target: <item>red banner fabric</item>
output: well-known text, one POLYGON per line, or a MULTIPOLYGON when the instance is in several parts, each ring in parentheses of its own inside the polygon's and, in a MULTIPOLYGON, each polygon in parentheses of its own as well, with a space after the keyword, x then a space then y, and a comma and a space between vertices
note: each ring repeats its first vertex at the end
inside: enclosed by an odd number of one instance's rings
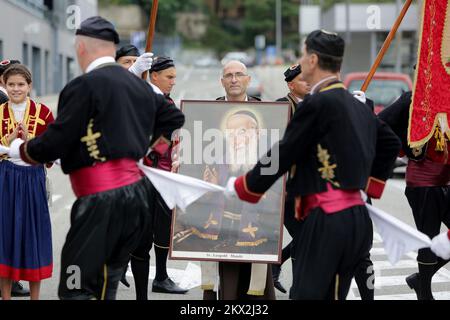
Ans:
POLYGON ((408 140, 411 147, 419 147, 428 141, 433 135, 437 125, 450 136, 449 124, 448 123, 450 111, 450 0, 423 0, 422 21, 418 63, 416 71, 412 105, 410 109, 410 120, 408 134, 408 140))

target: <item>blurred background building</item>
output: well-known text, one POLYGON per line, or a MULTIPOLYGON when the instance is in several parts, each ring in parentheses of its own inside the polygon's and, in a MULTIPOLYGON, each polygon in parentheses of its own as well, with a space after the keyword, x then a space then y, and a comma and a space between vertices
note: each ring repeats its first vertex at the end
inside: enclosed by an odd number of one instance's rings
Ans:
POLYGON ((18 59, 30 68, 33 74, 33 87, 36 95, 44 95, 59 92, 65 84, 79 74, 79 68, 75 61, 74 36, 76 24, 86 18, 97 14, 97 0, 0 0, 0 59, 18 59))
MULTIPOLYGON (((403 1, 388 3, 348 3, 339 3, 322 12, 320 6, 305 6, 300 8, 300 33, 304 36, 318 27, 339 33, 346 39, 347 44, 343 72, 345 73, 368 70, 368 65, 372 65, 387 36, 400 12, 403 1)), ((417 57, 418 32, 420 17, 420 11, 417 4, 413 4, 408 11, 387 54, 380 65, 379 71, 392 71, 412 74, 414 65, 417 57)))
MULTIPOLYGON (((327 0, 164 0, 159 2, 159 10, 153 49, 156 55, 171 55, 179 64, 199 66, 217 66, 231 56, 242 56, 250 66, 287 65, 296 62, 300 54, 303 40, 310 31, 321 28, 337 32, 347 40, 347 48, 342 74, 368 71, 401 9, 404 0, 347 0, 341 1, 327 0)), ((133 0, 0 0, 0 58, 20 59, 33 70, 35 94, 42 95, 57 92, 71 79, 79 73, 73 48, 75 23, 98 13, 113 22, 121 37, 121 45, 131 43, 143 50, 145 46, 148 23, 152 1, 133 0)), ((418 32, 420 17, 420 0, 414 2, 403 22, 395 39, 381 65, 379 70, 401 73, 412 74, 417 54, 418 32)))

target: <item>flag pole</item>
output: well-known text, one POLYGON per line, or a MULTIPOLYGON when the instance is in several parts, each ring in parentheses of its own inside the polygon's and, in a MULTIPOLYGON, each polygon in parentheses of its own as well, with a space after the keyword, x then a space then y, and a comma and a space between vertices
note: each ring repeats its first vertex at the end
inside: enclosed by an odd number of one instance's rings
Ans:
MULTIPOLYGON (((152 6, 150 14, 150 20, 148 29, 146 45, 145 52, 151 52, 152 48, 155 31, 156 22, 157 18, 158 6, 158 0, 153 0, 152 6)), ((143 73, 142 78, 142 79, 146 80, 148 76, 148 71, 147 71, 143 73)))
POLYGON ((407 0, 404 5, 394 25, 384 43, 379 53, 378 54, 376 59, 366 78, 364 83, 362 86, 361 91, 365 92, 369 86, 370 83, 374 75, 391 44, 399 27, 409 8, 411 6, 412 0, 407 0))

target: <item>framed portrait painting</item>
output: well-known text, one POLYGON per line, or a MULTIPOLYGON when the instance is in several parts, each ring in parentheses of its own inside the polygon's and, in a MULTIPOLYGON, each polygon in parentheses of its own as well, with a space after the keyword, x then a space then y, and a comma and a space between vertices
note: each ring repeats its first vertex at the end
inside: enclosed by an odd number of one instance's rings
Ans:
MULTIPOLYGON (((289 119, 290 104, 286 103, 205 101, 182 101, 181 107, 186 117, 186 124, 180 132, 177 150, 180 163, 178 173, 199 179, 225 187, 229 178, 241 176, 252 169, 259 159, 263 159, 269 149, 282 138, 289 119)), ((172 221, 170 259, 217 261, 230 261, 272 263, 280 262, 281 258, 285 189, 285 179, 279 179, 263 197, 258 204, 245 203, 237 199, 229 200, 219 193, 207 194, 186 209, 186 213, 175 209, 172 221)), ((271 159, 265 174, 274 174, 277 169, 277 160, 271 159)))

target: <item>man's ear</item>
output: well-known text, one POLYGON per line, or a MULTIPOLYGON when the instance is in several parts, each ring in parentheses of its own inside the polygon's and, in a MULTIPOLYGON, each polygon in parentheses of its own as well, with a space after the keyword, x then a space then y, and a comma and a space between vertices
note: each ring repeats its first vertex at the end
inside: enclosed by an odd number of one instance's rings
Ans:
POLYGON ((288 82, 287 84, 288 88, 292 91, 294 88, 293 82, 288 82))
POLYGON ((77 52, 81 55, 84 55, 86 51, 86 47, 84 42, 80 40, 76 42, 76 48, 77 52))
POLYGON ((313 53, 309 56, 310 61, 309 59, 309 61, 312 68, 315 68, 318 64, 319 58, 317 54, 313 53))

